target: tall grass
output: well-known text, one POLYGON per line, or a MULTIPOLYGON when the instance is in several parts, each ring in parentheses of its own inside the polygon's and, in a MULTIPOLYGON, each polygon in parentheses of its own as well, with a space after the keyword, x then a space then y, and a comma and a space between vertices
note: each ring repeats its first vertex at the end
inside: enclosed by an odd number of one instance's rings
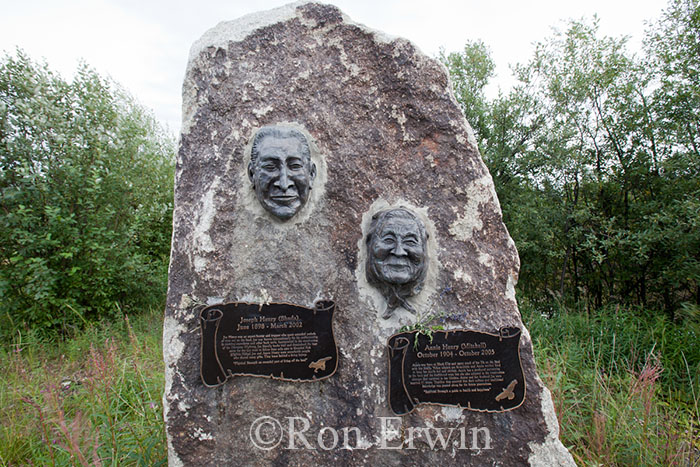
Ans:
POLYGON ((552 392, 560 424, 562 441, 571 451, 579 465, 690 466, 700 465, 700 339, 694 322, 670 322, 666 317, 641 310, 603 309, 591 314, 559 309, 552 317, 547 317, 525 303, 521 308, 532 336, 540 375, 552 392))
POLYGON ((135 319, 133 325, 125 315, 119 322, 91 326, 79 335, 62 342, 44 341, 35 333, 18 334, 12 343, 0 349, 0 364, 4 368, 0 380, 0 465, 163 465, 167 456, 162 415, 163 376, 161 342, 162 316, 161 312, 152 311, 135 319))

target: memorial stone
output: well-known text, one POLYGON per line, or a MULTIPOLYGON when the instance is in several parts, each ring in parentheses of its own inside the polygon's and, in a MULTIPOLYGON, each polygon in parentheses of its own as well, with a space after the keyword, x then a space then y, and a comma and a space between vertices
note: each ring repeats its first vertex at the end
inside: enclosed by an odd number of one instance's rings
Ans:
POLYGON ((492 180, 477 150, 474 136, 454 97, 446 69, 406 40, 390 37, 353 22, 334 6, 300 2, 217 25, 192 46, 183 87, 183 122, 175 180, 174 226, 163 342, 166 377, 164 407, 170 465, 227 466, 260 465, 576 465, 558 438, 558 424, 550 394, 536 373, 530 336, 521 319, 514 294, 520 260, 503 222, 492 180))

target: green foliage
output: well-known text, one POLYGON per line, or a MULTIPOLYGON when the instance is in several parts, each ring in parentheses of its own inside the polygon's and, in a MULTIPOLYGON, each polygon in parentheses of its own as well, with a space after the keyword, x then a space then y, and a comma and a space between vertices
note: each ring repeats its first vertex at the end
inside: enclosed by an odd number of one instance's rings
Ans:
POLYGON ((537 45, 531 61, 514 69, 521 83, 508 93, 488 102, 481 91, 490 75, 488 49, 469 43, 463 54, 441 55, 451 72, 458 100, 462 101, 467 119, 474 118, 483 156, 494 179, 506 222, 521 255, 520 291, 537 301, 575 303, 582 301, 598 308, 609 302, 664 308, 671 316, 685 304, 700 304, 700 179, 700 12, 697 0, 672 0, 666 12, 648 34, 646 56, 640 59, 627 51, 625 38, 598 37, 598 22, 571 21, 566 31, 558 31, 537 45))
POLYGON ((454 91, 465 115, 475 131, 480 146, 488 136, 488 128, 486 122, 487 108, 484 95, 484 89, 490 78, 494 77, 495 64, 490 55, 488 47, 481 41, 473 41, 466 44, 462 53, 452 53, 446 54, 441 50, 440 59, 448 69, 453 80, 454 91))
POLYGON ((419 340, 419 335, 426 335, 432 344, 434 332, 444 330, 444 326, 440 324, 429 324, 441 319, 444 323, 444 317, 447 316, 443 313, 433 313, 429 312, 420 315, 413 324, 402 326, 399 330, 400 333, 406 332, 410 333, 416 331, 414 339, 414 349, 418 350, 419 340))
POLYGON ((83 65, 70 83, 18 52, 16 57, 6 56, 0 62, 0 304, 2 308, 0 329, 9 332, 28 326, 48 330, 61 330, 102 316, 115 315, 119 306, 128 308, 160 300, 163 294, 171 226, 174 141, 160 129, 152 116, 115 85, 83 65))
POLYGON ((654 97, 659 109, 658 115, 660 127, 663 131, 672 133, 674 141, 681 146, 678 152, 685 155, 694 154, 694 163, 692 168, 697 176, 700 139, 700 4, 697 0, 671 0, 661 18, 650 27, 646 39, 646 47, 649 52, 647 65, 654 70, 656 80, 660 86, 654 92, 654 97))
POLYGON ((12 344, 0 348, 0 363, 4 370, 0 378, 0 416, 5 422, 0 429, 0 465, 165 465, 167 453, 162 411, 163 367, 161 348, 162 313, 152 310, 137 317, 132 325, 126 316, 109 324, 91 324, 78 336, 68 340, 56 342, 45 341, 33 330, 17 335, 12 344))

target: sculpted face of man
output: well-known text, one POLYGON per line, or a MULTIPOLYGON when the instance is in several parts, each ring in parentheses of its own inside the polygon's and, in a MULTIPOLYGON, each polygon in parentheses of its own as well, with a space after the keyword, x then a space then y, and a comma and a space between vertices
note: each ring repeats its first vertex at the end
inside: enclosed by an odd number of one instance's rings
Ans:
POLYGON ((249 166, 249 176, 255 190, 257 198, 264 208, 273 215, 283 220, 287 220, 293 217, 304 205, 307 201, 316 172, 315 164, 310 160, 310 151, 305 136, 293 128, 279 127, 264 127, 256 134, 251 152, 251 160, 249 166))

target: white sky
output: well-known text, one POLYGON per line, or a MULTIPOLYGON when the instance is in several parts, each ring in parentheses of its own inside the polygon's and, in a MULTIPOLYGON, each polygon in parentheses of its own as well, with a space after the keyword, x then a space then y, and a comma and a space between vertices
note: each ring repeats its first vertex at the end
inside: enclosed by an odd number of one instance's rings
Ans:
MULTIPOLYGON (((103 75, 109 75, 154 112, 157 118, 175 134, 179 133, 181 114, 181 87, 190 46, 207 30, 221 21, 227 21, 255 11, 270 9, 290 2, 279 0, 0 0, 0 50, 14 54, 15 47, 20 47, 36 60, 45 59, 51 68, 70 78, 82 59, 103 75)), ((490 47, 497 66, 497 76, 490 93, 501 87, 506 88, 512 83, 509 64, 528 62, 533 50, 533 44, 549 36, 553 27, 563 27, 565 19, 599 16, 601 33, 614 36, 629 35, 632 50, 639 49, 647 21, 657 19, 666 5, 666 0, 481 0, 326 0, 339 7, 355 21, 390 34, 410 39, 429 55, 436 56, 441 47, 448 52, 461 50, 467 40, 481 39, 490 47)))

